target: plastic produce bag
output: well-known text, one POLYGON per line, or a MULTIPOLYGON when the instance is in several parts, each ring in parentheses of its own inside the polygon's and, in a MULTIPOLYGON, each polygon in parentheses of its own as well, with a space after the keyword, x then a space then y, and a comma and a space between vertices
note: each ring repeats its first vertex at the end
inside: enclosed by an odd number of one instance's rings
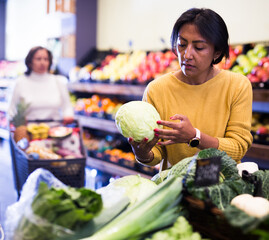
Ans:
MULTIPOLYGON (((5 236, 7 240, 20 240, 24 239, 24 232, 18 230, 18 225, 23 223, 22 218, 24 218, 37 225, 42 227, 46 226, 47 229, 50 229, 50 238, 47 238, 48 232, 44 233, 44 239, 57 239, 58 237, 72 235, 73 233, 72 231, 63 227, 52 224, 45 220, 33 214, 31 207, 32 202, 38 191, 39 186, 40 182, 44 182, 50 187, 57 187, 64 188, 67 186, 56 178, 52 173, 44 169, 40 168, 37 169, 29 175, 22 189, 21 196, 19 200, 15 203, 9 206, 6 211, 6 219, 4 227, 5 231, 5 236), (51 238, 54 236, 56 238, 51 238)), ((34 232, 32 232, 33 235, 31 239, 34 239, 34 232)), ((37 238, 40 240, 42 238, 37 238)))

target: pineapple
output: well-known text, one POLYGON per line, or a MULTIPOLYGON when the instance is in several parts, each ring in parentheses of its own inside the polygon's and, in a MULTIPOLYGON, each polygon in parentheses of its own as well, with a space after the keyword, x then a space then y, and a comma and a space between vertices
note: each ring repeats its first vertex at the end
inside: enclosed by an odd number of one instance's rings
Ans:
POLYGON ((12 122, 16 128, 14 132, 14 139, 16 143, 20 140, 24 138, 26 138, 29 142, 29 135, 27 129, 26 112, 29 106, 29 104, 27 104, 23 101, 21 101, 17 104, 16 109, 17 111, 12 120, 12 122))

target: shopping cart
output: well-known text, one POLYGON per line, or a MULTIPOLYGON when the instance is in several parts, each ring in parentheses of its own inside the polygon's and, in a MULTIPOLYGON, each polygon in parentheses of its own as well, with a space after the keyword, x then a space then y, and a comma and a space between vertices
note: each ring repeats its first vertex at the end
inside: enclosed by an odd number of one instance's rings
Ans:
MULTIPOLYGON (((65 184, 74 187, 83 187, 85 183, 85 174, 86 156, 85 151, 83 145, 81 134, 81 129, 78 122, 74 121, 70 126, 75 129, 79 134, 80 149, 82 156, 81 158, 73 158, 67 159, 65 158, 52 160, 50 159, 35 159, 31 158, 20 148, 14 140, 12 131, 10 131, 10 139, 9 137, 12 162, 14 183, 18 194, 19 199, 23 185, 28 177, 30 173, 31 173, 38 168, 43 168, 48 170, 57 178, 65 184)), ((51 120, 47 120, 46 123, 51 123, 51 120)))

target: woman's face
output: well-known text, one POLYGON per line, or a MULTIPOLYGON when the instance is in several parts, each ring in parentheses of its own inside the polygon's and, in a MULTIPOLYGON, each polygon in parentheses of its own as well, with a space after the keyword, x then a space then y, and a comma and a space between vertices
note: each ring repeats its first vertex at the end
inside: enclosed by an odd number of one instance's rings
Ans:
POLYGON ((189 24, 189 23, 182 26, 179 32, 177 43, 177 50, 179 63, 182 71, 185 76, 190 77, 198 77, 204 73, 208 73, 208 71, 211 66, 212 61, 217 55, 214 50, 214 45, 210 43, 205 39, 201 36, 197 28, 194 24, 189 24))
POLYGON ((34 54, 31 65, 32 71, 36 72, 37 73, 42 74, 48 72, 50 62, 49 61, 49 57, 48 53, 46 49, 40 49, 34 54))

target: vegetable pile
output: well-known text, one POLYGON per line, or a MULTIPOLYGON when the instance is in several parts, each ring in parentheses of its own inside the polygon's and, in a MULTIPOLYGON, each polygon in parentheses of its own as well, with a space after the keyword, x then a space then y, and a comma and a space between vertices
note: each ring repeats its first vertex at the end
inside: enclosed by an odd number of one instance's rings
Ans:
POLYGON ((206 149, 199 152, 198 156, 189 157, 184 159, 173 166, 170 170, 166 172, 166 177, 162 177, 158 174, 152 178, 156 182, 162 181, 161 179, 165 180, 175 176, 185 178, 186 187, 188 191, 192 196, 201 200, 208 200, 208 195, 212 203, 220 209, 223 210, 229 205, 231 200, 236 196, 243 193, 247 193, 252 194, 254 190, 252 184, 244 182, 238 173, 238 170, 236 166, 236 162, 224 152, 216 149, 210 148, 212 149, 206 149), (220 179, 220 183, 206 187, 199 187, 195 186, 194 182, 196 166, 192 161, 204 158, 217 157, 221 157, 220 179))
POLYGON ((213 206, 221 210, 230 227, 239 229, 246 237, 256 235, 258 240, 269 239, 269 200, 269 171, 260 170, 249 176, 261 182, 262 190, 257 192, 256 186, 250 179, 242 178, 238 173, 236 162, 224 152, 216 149, 207 149, 201 151, 195 156, 183 159, 171 168, 157 174, 150 180, 137 175, 130 175, 117 179, 106 186, 95 191, 84 189, 63 188, 65 189, 49 188, 44 184, 40 184, 38 193, 32 203, 33 215, 23 217, 17 229, 16 236, 23 236, 17 239, 30 239, 101 240, 122 240, 126 239, 139 240, 157 240, 161 239, 178 240, 198 240, 202 239, 201 233, 193 232, 190 215, 183 199, 186 194, 205 202, 211 202, 213 206), (220 175, 218 183, 205 187, 195 185, 196 160, 220 156, 220 175), (255 210, 256 206, 260 211, 255 210), (255 196, 258 192, 260 196, 255 196))
POLYGON ((260 170, 253 173, 252 176, 261 182, 261 196, 254 196, 256 192, 255 186, 252 182, 242 178, 239 174, 236 166, 236 162, 224 152, 212 148, 200 151, 198 155, 184 159, 176 164, 172 168, 159 173, 151 179, 157 184, 158 184, 172 177, 180 177, 184 178, 185 187, 188 193, 195 198, 206 202, 210 201, 214 206, 223 211, 223 214, 230 226, 235 227, 241 230, 243 234, 255 234, 260 236, 260 239, 269 239, 269 231, 263 230, 269 228, 269 214, 268 210, 269 188, 269 171, 260 170), (206 187, 197 187, 194 183, 196 164, 192 164, 196 160, 204 158, 216 157, 221 156, 220 180, 218 184, 213 185, 206 187))
POLYGON ((47 183, 41 182, 39 186, 38 192, 31 205, 32 213, 27 213, 22 219, 16 231, 16 236, 23 236, 23 239, 37 239, 41 240, 46 239, 57 239, 57 237, 71 234, 72 230, 76 230, 81 228, 101 211, 102 207, 102 200, 101 195, 91 190, 84 188, 80 188, 78 189, 70 187, 64 188, 48 188, 47 183))

